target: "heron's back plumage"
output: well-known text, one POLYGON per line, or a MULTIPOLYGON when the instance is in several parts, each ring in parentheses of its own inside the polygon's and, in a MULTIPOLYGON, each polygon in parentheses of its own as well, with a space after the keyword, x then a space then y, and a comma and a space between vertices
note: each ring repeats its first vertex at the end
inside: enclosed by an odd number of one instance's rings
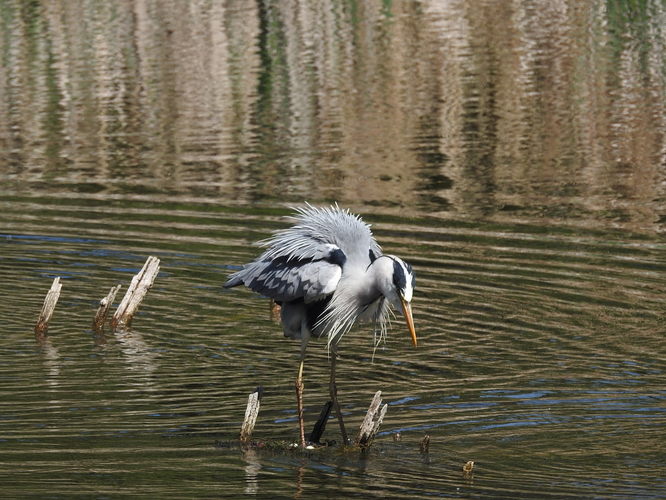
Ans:
POLYGON ((367 267, 370 263, 369 251, 372 250, 376 256, 381 255, 381 250, 373 236, 369 226, 358 217, 345 209, 341 209, 336 205, 329 207, 314 207, 309 204, 305 207, 295 209, 298 214, 292 217, 296 223, 294 226, 277 232, 274 236, 259 243, 270 248, 261 256, 270 259, 281 257, 298 260, 311 259, 320 259, 326 256, 332 249, 331 245, 339 248, 345 257, 345 263, 353 267, 363 266, 367 267))
POLYGON ((266 249, 258 258, 230 277, 224 287, 230 287, 244 284, 253 290, 283 304, 283 325, 287 336, 299 336, 296 326, 300 317, 306 321, 313 335, 329 335, 329 341, 337 339, 351 328, 358 317, 369 316, 379 324, 383 333, 388 316, 388 304, 370 289, 359 295, 360 278, 364 276, 372 261, 381 255, 381 250, 373 236, 369 226, 357 216, 336 205, 324 208, 309 205, 296 209, 293 226, 276 232, 273 236, 258 243, 266 249))

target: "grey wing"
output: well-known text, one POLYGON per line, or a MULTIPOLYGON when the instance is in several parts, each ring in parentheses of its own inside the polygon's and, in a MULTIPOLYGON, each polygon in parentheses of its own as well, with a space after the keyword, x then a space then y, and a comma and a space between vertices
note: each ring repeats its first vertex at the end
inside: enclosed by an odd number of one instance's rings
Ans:
POLYGON ((258 259, 230 277, 224 287, 231 287, 243 284, 256 291, 277 301, 289 301, 303 299, 307 302, 317 301, 335 291, 346 261, 353 264, 353 268, 366 267, 382 253, 369 228, 359 217, 335 205, 329 208, 319 208, 308 205, 298 209, 295 217, 296 225, 277 232, 269 239, 263 241, 259 244, 268 248, 258 259))
POLYGON ((307 303, 319 300, 334 292, 340 279, 342 272, 340 260, 342 252, 338 249, 323 259, 311 259, 299 260, 282 257, 270 259, 263 256, 248 265, 242 270, 232 275, 224 286, 228 288, 242 284, 259 293, 280 302, 287 302, 302 299, 307 303))

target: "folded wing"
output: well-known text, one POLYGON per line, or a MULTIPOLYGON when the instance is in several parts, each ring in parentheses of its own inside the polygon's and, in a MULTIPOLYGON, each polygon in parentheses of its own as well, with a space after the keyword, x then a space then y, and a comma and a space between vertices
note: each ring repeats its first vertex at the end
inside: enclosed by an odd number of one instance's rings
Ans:
POLYGON ((267 252, 251 263, 245 266, 243 270, 233 274, 224 286, 228 288, 243 284, 256 292, 280 302, 289 302, 301 299, 307 303, 318 301, 333 293, 338 285, 342 272, 342 267, 346 258, 341 250, 337 246, 328 244, 326 250, 322 250, 316 257, 302 258, 281 255, 267 256, 267 252))

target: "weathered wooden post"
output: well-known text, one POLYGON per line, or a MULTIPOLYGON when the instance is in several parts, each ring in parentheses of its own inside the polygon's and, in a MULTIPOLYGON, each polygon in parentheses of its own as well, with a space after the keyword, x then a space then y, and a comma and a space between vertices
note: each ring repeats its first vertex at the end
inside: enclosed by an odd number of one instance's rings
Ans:
POLYGON ((243 423, 241 427, 240 436, 240 440, 241 444, 245 444, 249 443, 256 421, 260 407, 260 401, 263 390, 260 386, 255 391, 249 395, 243 423))
POLYGON ((111 327, 113 331, 129 326, 135 313, 148 291, 152 286, 155 279, 160 269, 160 260, 156 257, 150 255, 139 273, 133 277, 130 286, 118 307, 111 321, 111 327))
POLYGON ((372 441, 375 437, 386 413, 388 405, 386 404, 380 409, 381 401, 381 391, 377 391, 374 396, 366 415, 360 427, 358 435, 355 441, 355 444, 363 448, 369 447, 372 441))
POLYGON ((121 287, 120 283, 119 285, 111 288, 109 292, 105 297, 101 299, 93 321, 92 327, 95 332, 98 333, 102 332, 105 323, 109 312, 114 300, 117 293, 121 287))
POLYGON ((48 324, 51 318, 59 297, 62 286, 60 282, 60 278, 56 277, 53 282, 51 287, 45 298, 41 312, 35 327, 35 333, 37 337, 44 337, 48 329, 48 324))

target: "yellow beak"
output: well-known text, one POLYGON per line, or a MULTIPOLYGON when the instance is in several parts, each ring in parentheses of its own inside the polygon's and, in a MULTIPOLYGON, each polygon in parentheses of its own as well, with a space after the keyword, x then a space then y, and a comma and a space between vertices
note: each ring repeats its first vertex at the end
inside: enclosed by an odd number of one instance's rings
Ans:
POLYGON ((403 312, 410 334, 411 334, 412 342, 415 347, 417 346, 417 339, 413 320, 411 307, 410 303, 406 301, 401 297, 400 298, 403 312))

